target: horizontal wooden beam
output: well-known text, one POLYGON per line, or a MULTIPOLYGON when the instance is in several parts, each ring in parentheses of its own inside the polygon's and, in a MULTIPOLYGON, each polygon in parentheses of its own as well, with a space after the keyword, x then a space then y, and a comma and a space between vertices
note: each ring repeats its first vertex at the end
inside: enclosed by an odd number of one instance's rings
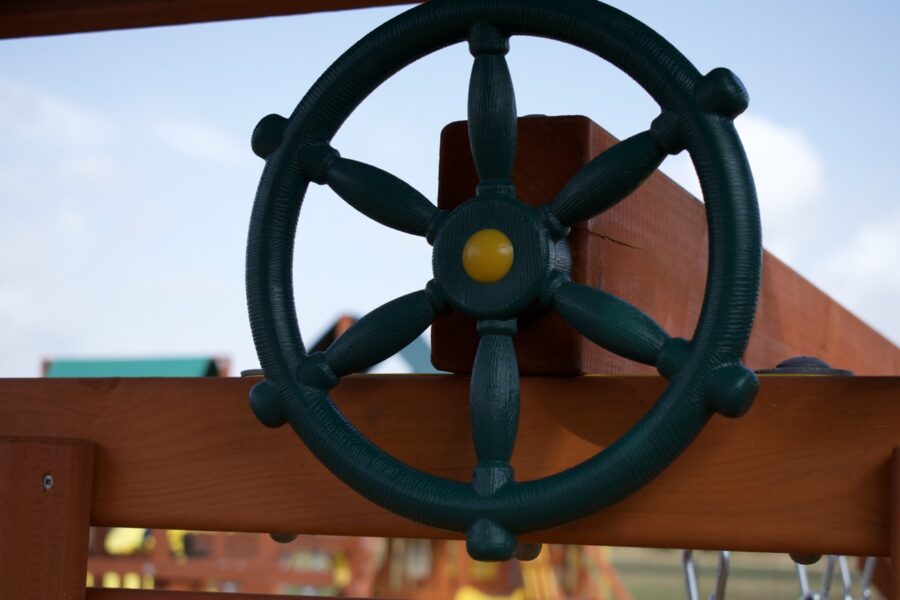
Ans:
MULTIPOLYGON (((457 537, 453 534, 399 518, 361 498, 324 469, 288 429, 267 430, 255 421, 246 403, 251 379, 111 379, 53 380, 0 380, 0 435, 77 436, 97 443, 92 512, 92 524, 160 528, 404 537, 457 537)), ((763 376, 759 397, 750 413, 736 422, 716 416, 695 443, 653 483, 622 503, 571 525, 533 535, 530 539, 548 542, 669 547, 728 548, 732 550, 887 555, 889 551, 890 465, 893 448, 900 446, 900 378, 880 377, 843 378, 763 376)), ((335 401, 364 434, 399 459, 442 476, 466 480, 475 461, 471 446, 467 409, 468 378, 460 376, 356 376, 345 378, 335 391, 335 401)), ((513 461, 521 480, 550 474, 594 454, 619 436, 651 406, 666 384, 653 376, 523 377, 520 435, 513 461)))
MULTIPOLYGON (((599 215, 575 226, 569 238, 573 255, 572 275, 575 280, 604 290, 634 304, 656 320, 670 335, 692 338, 702 309, 708 262, 708 228, 703 204, 659 170, 625 200, 599 215)), ((785 359, 800 355, 816 356, 836 368, 851 370, 858 375, 900 375, 900 348, 859 319, 773 255, 765 251, 759 302, 755 323, 743 361, 754 369, 772 368, 785 359)), ((586 163, 618 142, 617 138, 584 116, 529 116, 518 119, 518 141, 513 178, 519 198, 533 206, 550 201, 586 163)), ((553 310, 538 318, 521 321, 516 338, 516 354, 523 373, 655 373, 655 369, 629 360, 598 347, 577 333, 553 310)), ((441 139, 438 205, 451 209, 472 197, 478 180, 471 154, 466 122, 455 122, 444 128, 441 139)), ((440 370, 470 372, 478 341, 474 320, 455 312, 440 316, 432 328, 433 361, 440 370)))
POLYGON ((0 38, 10 38, 193 23, 339 10, 410 3, 409 0, 156 0, 8 0, 0 4, 0 38))

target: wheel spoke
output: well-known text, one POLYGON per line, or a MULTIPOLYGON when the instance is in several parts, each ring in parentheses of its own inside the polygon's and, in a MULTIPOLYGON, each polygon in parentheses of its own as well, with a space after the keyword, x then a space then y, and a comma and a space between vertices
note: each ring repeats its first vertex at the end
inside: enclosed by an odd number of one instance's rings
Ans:
POLYGON ((377 308, 360 319, 333 343, 325 352, 325 359, 329 367, 337 377, 365 370, 397 353, 421 335, 433 321, 437 313, 444 309, 443 301, 437 300, 430 288, 408 294, 395 299, 377 308))
POLYGON ((312 181, 327 185, 339 196, 357 210, 372 219, 389 227, 418 236, 426 236, 438 212, 437 208, 423 195, 407 183, 386 171, 365 163, 341 157, 338 152, 329 146, 312 146, 303 155, 305 171, 312 181))
POLYGON ((553 212, 564 226, 570 226, 608 209, 623 199, 635 189, 661 164, 667 153, 660 145, 654 132, 647 130, 618 143, 596 157, 576 173, 555 198, 550 205, 553 212))
POLYGON ((499 192, 514 195, 511 179, 516 150, 517 118, 514 90, 505 55, 509 49, 508 38, 489 25, 477 24, 470 30, 469 43, 474 60, 469 86, 468 107, 468 123, 471 151, 480 182, 478 192, 499 192))
POLYGON ((671 338, 653 319, 629 303, 601 290, 567 281, 559 286, 553 297, 554 306, 567 322, 578 331, 596 344, 625 358, 656 366, 659 354, 671 338))
POLYGON ((501 321, 481 320, 478 325, 478 330, 481 335, 472 372, 470 395, 470 412, 475 450, 480 463, 506 463, 510 460, 517 432, 519 413, 519 376, 514 345, 511 337, 516 331, 515 320, 501 321))

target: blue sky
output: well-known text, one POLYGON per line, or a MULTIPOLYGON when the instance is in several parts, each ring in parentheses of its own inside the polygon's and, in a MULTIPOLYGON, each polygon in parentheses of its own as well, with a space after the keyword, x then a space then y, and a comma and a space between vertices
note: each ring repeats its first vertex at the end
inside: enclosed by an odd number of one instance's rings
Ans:
MULTIPOLYGON (((243 255, 251 204, 263 163, 249 151, 249 135, 258 119, 271 112, 289 113, 316 78, 343 50, 403 7, 176 27, 0 41, 0 324, 5 334, 0 359, 0 376, 35 376, 43 357, 220 354, 234 358, 236 369, 256 366, 244 304, 243 255)), ((738 121, 759 186, 767 247, 897 343, 900 339, 900 226, 897 99, 900 95, 900 2, 733 2, 637 0, 616 4, 669 38, 702 71, 725 65, 740 75, 750 91, 751 107, 738 121)), ((430 253, 421 239, 390 231, 361 217, 324 189, 311 191, 301 218, 296 264, 298 314, 305 337, 316 337, 340 312, 363 313, 396 296, 421 287, 430 276, 430 253)), ((343 155, 375 164, 404 178, 434 200, 436 190, 438 133, 445 123, 464 118, 471 57, 459 45, 414 64, 377 90, 350 118, 333 142, 343 155)), ((632 81, 596 57, 558 43, 514 37, 509 58, 520 114, 586 114, 621 138, 646 128, 657 106, 632 81)), ((697 187, 688 161, 680 157, 665 162, 664 169, 690 190, 697 187)))

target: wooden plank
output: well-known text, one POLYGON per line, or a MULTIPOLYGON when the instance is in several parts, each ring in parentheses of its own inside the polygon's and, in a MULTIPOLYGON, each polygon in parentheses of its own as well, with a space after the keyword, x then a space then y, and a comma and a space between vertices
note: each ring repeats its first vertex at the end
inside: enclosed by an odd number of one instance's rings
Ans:
POLYGON ((744 360, 751 368, 764 368, 790 356, 804 355, 817 356, 836 368, 848 369, 859 375, 900 375, 900 348, 813 285, 772 254, 766 252, 764 258, 762 286, 755 324, 744 360))
POLYGON ((891 510, 890 535, 891 545, 890 554, 891 558, 890 579, 890 589, 886 595, 890 599, 900 598, 900 448, 895 448, 891 465, 892 475, 892 483, 890 495, 891 510))
MULTIPOLYGON (((694 445, 651 485, 625 501, 580 522, 529 537, 549 542, 666 547, 725 548, 750 551, 835 553, 888 556, 890 549, 890 456, 900 444, 900 378, 764 377, 758 401, 748 415, 737 421, 715 417, 694 445)), ((313 534, 414 537, 457 537, 395 516, 359 497, 325 470, 286 427, 272 432, 255 422, 245 401, 252 381, 238 379, 174 380, 25 380, 0 381, 0 434, 76 436, 95 440, 98 446, 92 509, 92 524, 158 528, 298 532, 313 534)), ((475 461, 470 442, 467 408, 468 379, 461 376, 350 376, 335 390, 335 400, 362 432, 393 455, 438 475, 467 480, 475 461)), ((657 398, 665 383, 655 376, 561 378, 523 377, 520 439, 513 460, 521 480, 550 474, 598 452, 634 423, 657 398)))
POLYGON ((409 0, 180 0, 176 2, 171 0, 8 0, 0 4, 0 38, 9 38, 192 23, 296 14, 323 11, 329 11, 409 3, 409 0))
MULTIPOLYGON (((671 334, 690 338, 702 306, 707 264, 707 231, 703 204, 661 172, 656 172, 636 191, 609 211, 574 228, 570 240, 573 252, 573 278, 623 297, 649 314, 671 334)), ((833 366, 868 375, 900 375, 900 349, 830 298, 771 254, 765 253, 760 303, 745 362, 754 369, 770 368, 790 356, 815 355, 833 366)), ((532 205, 550 201, 578 169, 618 140, 587 118, 578 116, 552 117, 535 116, 520 118, 516 162, 513 176, 520 199, 532 205)), ((652 368, 627 360, 600 349, 578 335, 553 312, 520 326, 515 345, 523 373, 628 373, 653 372, 652 368)), ((477 182, 464 121, 446 126, 441 138, 438 205, 449 209, 472 197, 477 182)), ((473 322, 455 313, 439 318, 432 330, 433 363, 440 369, 456 372, 470 372, 477 341, 473 322)))
POLYGON ((12 437, 0 437, 0 598, 22 600, 82 600, 84 596, 94 451, 94 443, 82 440, 12 437))
MULTIPOLYGON (((513 176, 519 198, 532 206, 550 200, 578 169, 591 159, 591 121, 584 117, 525 117, 518 120, 517 150, 513 176)), ((582 339, 553 311, 538 318, 522 321, 514 338, 520 370, 524 373, 551 373, 574 374, 592 371, 582 339)), ((456 122, 445 127, 441 134, 438 194, 437 203, 440 208, 453 209, 473 196, 478 181, 470 150, 466 122, 456 122)), ((454 311, 438 317, 432 327, 432 362, 437 369, 460 373, 470 373, 478 341, 474 321, 454 311)), ((592 259, 592 250, 598 242, 584 226, 573 228, 570 240, 573 256, 573 278, 582 282, 591 281, 599 285, 599 272, 592 259)))
MULTIPOLYGON (((202 592, 169 591, 112 589, 93 588, 87 588, 86 600, 227 600, 278 600, 286 597, 283 595, 257 594, 202 592)), ((290 596, 298 600, 311 600, 311 596, 290 596)), ((329 597, 316 596, 316 600, 329 600, 329 597)))
MULTIPOLYGON (((873 575, 871 588, 878 590, 884 598, 884 600, 897 600, 897 597, 891 592, 892 580, 891 558, 878 558, 873 575)), ((861 562, 864 563, 864 559, 860 558, 861 562)))

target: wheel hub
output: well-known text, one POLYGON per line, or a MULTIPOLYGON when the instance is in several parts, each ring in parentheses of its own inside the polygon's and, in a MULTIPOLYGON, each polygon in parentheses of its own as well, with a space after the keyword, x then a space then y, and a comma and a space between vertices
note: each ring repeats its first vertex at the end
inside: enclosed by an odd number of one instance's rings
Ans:
POLYGON ((511 268, 514 260, 514 248, 508 236, 498 229, 482 229, 471 236, 464 245, 462 256, 463 267, 468 276, 479 283, 494 283, 504 278, 511 268))
POLYGON ((451 212, 435 238, 433 257, 433 269, 435 281, 443 290, 450 304, 459 311, 476 318, 504 319, 513 318, 536 301, 544 281, 552 268, 553 242, 535 210, 516 199, 500 195, 478 195, 451 212))

